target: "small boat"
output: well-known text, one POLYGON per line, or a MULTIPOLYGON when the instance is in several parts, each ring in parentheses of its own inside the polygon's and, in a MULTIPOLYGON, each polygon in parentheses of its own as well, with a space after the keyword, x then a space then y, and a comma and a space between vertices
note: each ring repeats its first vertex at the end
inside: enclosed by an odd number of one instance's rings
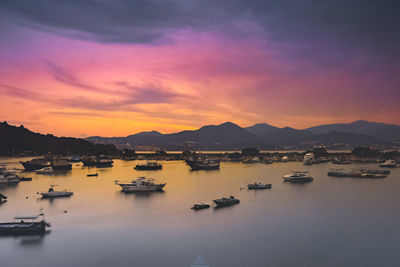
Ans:
POLYGON ((212 201, 216 204, 216 208, 229 206, 233 205, 241 203, 240 202, 240 200, 235 198, 234 196, 229 196, 231 197, 227 198, 224 197, 220 199, 216 199, 212 201))
POLYGON ((283 162, 288 162, 288 156, 283 156, 281 160, 283 162))
POLYGON ((37 170, 36 171, 37 174, 53 174, 54 172, 53 168, 51 167, 47 167, 37 170))
POLYGON ((61 191, 56 191, 52 188, 56 185, 51 185, 48 191, 49 192, 44 192, 38 193, 42 195, 42 198, 49 198, 64 197, 68 197, 74 194, 72 193, 74 192, 66 191, 67 190, 61 191))
POLYGON ((315 158, 313 153, 306 153, 303 159, 303 164, 306 165, 311 165, 315 163, 315 158))
POLYGON ((20 181, 32 181, 32 177, 20 177, 20 181))
POLYGON ((7 202, 7 196, 4 195, 0 193, 0 204, 2 204, 6 202, 7 202))
POLYGON ((199 204, 194 204, 191 208, 191 209, 196 210, 204 209, 209 208, 210 208, 210 205, 209 204, 201 203, 199 204))
POLYGON ((145 164, 139 164, 134 167, 135 170, 160 170, 162 169, 162 165, 157 163, 158 162, 148 162, 145 164))
POLYGON ((313 181, 313 179, 309 174, 309 172, 305 171, 295 171, 290 174, 286 175, 283 176, 284 181, 295 183, 304 183, 313 181))
POLYGON ((87 177, 97 177, 98 175, 98 173, 94 173, 96 174, 87 174, 87 177))
POLYGON ((256 189, 254 190, 261 189, 269 189, 271 188, 271 184, 266 184, 260 183, 254 182, 256 183, 250 184, 247 185, 248 189, 256 189))
POLYGON ((4 173, 0 174, 0 184, 18 184, 21 180, 21 178, 19 176, 12 172, 2 172, 4 173))
POLYGON ((34 171, 49 166, 50 164, 49 160, 44 158, 37 158, 27 161, 22 161, 20 162, 23 166, 26 171, 34 171))
POLYGON ((384 168, 396 168, 397 166, 397 164, 395 160, 390 159, 388 160, 387 160, 383 163, 379 165, 379 167, 384 168))
POLYGON ((349 160, 343 157, 336 157, 332 159, 332 163, 335 164, 349 164, 353 163, 349 160))
POLYGON ((19 235, 31 235, 44 234, 46 231, 46 227, 51 227, 51 225, 44 220, 44 214, 39 214, 41 215, 36 216, 16 217, 15 216, 15 220, 20 220, 17 222, 10 222, 0 223, 0 235, 12 235, 10 236, 19 235), (39 221, 33 221, 38 219, 39 216, 42 216, 42 219, 39 221), (27 222, 24 220, 30 220, 27 222))
POLYGON ((119 183, 117 180, 115 183, 120 186, 122 187, 122 191, 127 192, 147 192, 162 191, 166 183, 155 183, 155 180, 150 178, 143 177, 139 177, 139 178, 133 180, 129 183, 119 183))

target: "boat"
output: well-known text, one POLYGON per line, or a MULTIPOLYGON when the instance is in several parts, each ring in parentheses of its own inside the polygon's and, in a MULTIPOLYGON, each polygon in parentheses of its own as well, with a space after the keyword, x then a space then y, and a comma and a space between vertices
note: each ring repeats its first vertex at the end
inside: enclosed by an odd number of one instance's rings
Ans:
POLYGON ((353 163, 349 160, 343 157, 336 157, 332 159, 332 163, 335 164, 349 164, 353 163))
POLYGON ((14 219, 20 221, 16 222, 8 222, 0 223, 0 235, 33 235, 42 234, 46 233, 47 228, 52 226, 44 220, 44 214, 40 214, 37 216, 33 216, 15 217, 14 219), (39 221, 36 221, 39 217, 40 216, 43 218, 39 221), (24 220, 30 220, 27 222, 24 220))
POLYGON ((6 202, 7 202, 7 196, 4 195, 0 193, 0 204, 2 204, 6 202))
POLYGON ((314 154, 312 153, 306 153, 303 159, 303 164, 306 165, 311 165, 315 163, 314 154))
POLYGON ((115 183, 122 187, 122 191, 127 192, 145 192, 162 191, 166 183, 156 183, 154 179, 143 177, 137 177, 139 178, 133 180, 129 183, 119 183, 117 180, 115 183))
POLYGON ((209 208, 210 208, 210 205, 209 204, 201 203, 199 204, 194 204, 191 208, 191 209, 196 210, 204 209, 209 208))
POLYGON ((50 166, 50 161, 44 158, 36 158, 28 161, 20 161, 26 171, 33 171, 44 168, 45 167, 50 166))
POLYGON ((217 208, 222 207, 230 206, 232 205, 239 204, 240 202, 240 200, 235 198, 234 196, 230 196, 229 198, 225 198, 225 197, 218 199, 213 200, 213 201, 216 205, 217 208))
POLYGON ((47 167, 37 170, 36 171, 37 174, 53 174, 54 172, 53 168, 51 167, 47 167))
POLYGON ((218 170, 220 167, 220 162, 217 160, 206 159, 203 159, 199 160, 195 160, 188 163, 188 164, 191 168, 192 171, 199 170, 218 170))
POLYGON ((53 157, 51 161, 51 166, 53 169, 54 170, 70 170, 72 169, 72 165, 67 158, 61 157, 53 157))
POLYGON ((18 184, 21 180, 21 178, 17 175, 16 174, 3 172, 4 173, 0 174, 0 184, 18 184))
POLYGON ((68 197, 73 195, 73 192, 67 191, 66 190, 62 191, 56 191, 52 188, 56 185, 51 185, 48 191, 49 192, 40 192, 39 194, 43 195, 42 196, 42 198, 49 198, 64 197, 68 197))
POLYGON ((266 184, 260 183, 254 182, 256 183, 249 184, 247 185, 248 189, 269 189, 271 188, 271 184, 266 184))
POLYGON ((384 168, 396 168, 397 166, 397 164, 395 160, 390 159, 388 160, 387 160, 383 163, 379 165, 379 167, 384 168))
POLYGON ((288 162, 288 156, 283 156, 281 159, 282 162, 288 162))
POLYGON ((96 174, 87 174, 87 177, 94 177, 98 176, 98 173, 94 173, 96 174))
POLYGON ((148 162, 145 164, 139 164, 134 167, 135 170, 160 170, 162 169, 162 165, 157 163, 158 162, 148 162))
POLYGON ((74 156, 70 157, 69 161, 75 163, 77 163, 81 161, 81 158, 78 156, 74 156))
POLYGON ((113 160, 110 158, 106 156, 100 156, 98 157, 97 158, 95 164, 96 167, 99 168, 108 167, 112 167, 113 165, 113 160))
POLYGON ((300 183, 310 182, 314 180, 313 179, 309 174, 309 172, 305 171, 295 171, 287 175, 284 175, 283 178, 285 182, 300 183))
POLYGON ((97 161, 97 158, 94 156, 83 156, 85 157, 81 157, 81 160, 83 164, 83 166, 90 167, 95 166, 97 161))

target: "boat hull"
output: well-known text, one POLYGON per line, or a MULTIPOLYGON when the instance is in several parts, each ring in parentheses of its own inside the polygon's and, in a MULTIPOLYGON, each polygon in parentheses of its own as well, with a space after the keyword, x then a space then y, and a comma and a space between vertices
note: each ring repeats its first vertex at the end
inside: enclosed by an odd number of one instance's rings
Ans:
POLYGON ((160 170, 162 169, 162 165, 151 166, 143 165, 138 165, 133 168, 136 170, 160 170))
POLYGON ((42 198, 54 198, 69 197, 73 195, 73 193, 71 192, 49 192, 47 193, 40 193, 42 196, 42 198))
POLYGON ((4 223, 0 223, 0 235, 8 235, 12 236, 19 235, 27 235, 44 234, 46 231, 46 227, 48 224, 44 221, 40 221, 42 222, 18 222, 4 223))
POLYGON ((235 205, 240 203, 240 200, 236 199, 232 199, 234 200, 214 200, 212 201, 216 204, 216 208, 225 207, 235 205))
POLYGON ((271 188, 271 184, 261 185, 255 185, 249 184, 248 187, 249 190, 253 190, 264 189, 269 189, 271 188))
POLYGON ((38 164, 27 162, 22 162, 21 160, 20 164, 21 163, 26 171, 33 171, 41 169, 45 167, 47 167, 50 165, 46 164, 38 164))
POLYGON ((162 191, 163 189, 166 184, 160 184, 148 186, 137 186, 130 184, 119 184, 121 187, 123 192, 149 192, 162 191))

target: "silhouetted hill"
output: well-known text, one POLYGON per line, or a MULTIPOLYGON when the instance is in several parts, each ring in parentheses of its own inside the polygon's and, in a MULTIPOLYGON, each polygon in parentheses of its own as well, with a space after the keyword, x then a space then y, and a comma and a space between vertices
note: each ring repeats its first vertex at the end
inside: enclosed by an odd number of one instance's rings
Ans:
POLYGON ((264 123, 260 123, 249 127, 244 128, 249 132, 255 134, 255 135, 264 136, 268 134, 274 133, 280 130, 280 128, 264 123))
MULTIPOLYGON (((243 128, 231 122, 227 122, 219 125, 212 125, 204 126, 196 130, 190 130, 169 134, 162 134, 155 131, 149 132, 145 132, 125 137, 113 137, 109 138, 95 137, 86 138, 92 142, 99 143, 114 144, 121 147, 150 146, 160 147, 164 149, 179 150, 187 149, 220 150, 240 149, 244 147, 252 146, 261 149, 271 149, 275 147, 292 146, 299 148, 308 148, 314 145, 321 144, 335 147, 339 144, 346 147, 352 147, 362 145, 390 145, 390 142, 384 141, 378 138, 364 134, 348 132, 330 131, 320 134, 307 130, 299 130, 288 127, 280 128, 266 124, 257 124, 251 127, 243 128)), ((397 125, 391 133, 396 133, 397 125)))
POLYGON ((335 132, 352 133, 370 136, 380 140, 391 141, 400 141, 400 126, 389 124, 384 123, 370 122, 363 120, 359 120, 351 123, 330 124, 311 127, 306 130, 316 134, 325 134, 331 132, 335 132))
POLYGON ((10 125, 3 121, 0 125, 0 155, 15 155, 19 153, 28 151, 33 153, 42 154, 50 152, 56 154, 74 154, 78 155, 89 154, 114 154, 118 153, 114 145, 110 145, 94 144, 84 139, 67 137, 56 137, 50 134, 46 135, 32 132, 22 126, 17 127, 10 125))

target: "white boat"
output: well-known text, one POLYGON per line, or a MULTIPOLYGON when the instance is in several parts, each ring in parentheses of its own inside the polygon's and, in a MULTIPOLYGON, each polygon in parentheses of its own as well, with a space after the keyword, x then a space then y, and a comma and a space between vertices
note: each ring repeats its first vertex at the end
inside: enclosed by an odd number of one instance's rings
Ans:
POLYGON ((129 183, 119 183, 117 180, 116 183, 117 184, 122 187, 122 191, 127 192, 145 192, 162 191, 162 190, 166 184, 167 183, 156 183, 154 179, 144 177, 140 177, 138 178, 133 180, 129 183))
POLYGON ((390 159, 388 160, 387 160, 383 163, 379 165, 379 167, 386 168, 396 168, 397 166, 397 164, 395 160, 391 159, 390 159))
POLYGON ((51 185, 48 191, 49 192, 40 192, 40 193, 42 196, 42 198, 47 198, 64 197, 68 197, 74 194, 71 192, 66 190, 60 191, 56 191, 52 188, 56 185, 51 185))
POLYGON ((38 174, 53 174, 54 172, 53 168, 51 167, 47 167, 40 169, 35 172, 38 174))
POLYGON ((1 171, 0 176, 0 184, 15 184, 20 182, 21 180, 21 178, 15 173, 17 172, 13 170, 9 170, 5 169, 1 171))
POLYGON ((309 174, 309 172, 305 171, 295 171, 291 173, 283 176, 284 181, 296 183, 300 183, 309 182, 313 181, 313 179, 309 174))
POLYGON ((306 165, 311 165, 315 163, 315 161, 314 154, 312 153, 306 153, 303 159, 303 164, 306 165))
POLYGON ((288 156, 283 156, 281 160, 283 162, 288 162, 288 156))

